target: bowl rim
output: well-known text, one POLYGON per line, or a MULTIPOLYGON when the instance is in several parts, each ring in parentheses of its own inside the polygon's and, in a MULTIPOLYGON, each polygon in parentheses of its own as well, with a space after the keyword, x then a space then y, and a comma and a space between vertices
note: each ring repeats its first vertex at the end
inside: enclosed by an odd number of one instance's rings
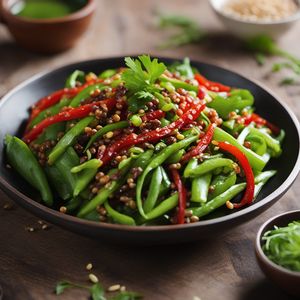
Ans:
POLYGON ((74 21, 85 18, 86 17, 92 13, 93 13, 96 7, 96 0, 86 0, 86 4, 78 10, 77 10, 72 13, 62 17, 50 18, 40 19, 36 19, 27 17, 23 17, 15 15, 11 12, 9 4, 10 0, 5 1, 1 0, 0 2, 3 1, 2 5, 3 11, 2 13, 7 23, 7 19, 12 19, 16 21, 21 23, 24 22, 30 24, 37 24, 35 25, 44 24, 48 24, 65 23, 74 21))
MULTIPOLYGON (((262 249, 262 234, 266 227, 271 223, 272 223, 283 216, 290 215, 297 213, 300 215, 300 210, 291 210, 293 211, 288 211, 274 216, 263 223, 260 227, 257 233, 256 238, 255 244, 256 252, 259 257, 259 259, 263 260, 263 261, 274 269, 275 269, 279 272, 283 273, 290 276, 296 277, 300 279, 300 271, 293 271, 286 268, 275 263, 268 258, 262 249)), ((288 222, 294 221, 296 220, 291 220, 288 222)))
MULTIPOLYGON (((210 5, 216 13, 230 20, 241 23, 251 25, 264 25, 268 26, 277 25, 281 25, 289 23, 291 23, 300 19, 300 4, 299 0, 297 0, 297 4, 298 8, 297 12, 289 16, 282 19, 276 20, 260 20, 254 21, 241 18, 238 17, 234 15, 232 15, 223 11, 215 5, 215 0, 209 0, 210 5)), ((230 0, 225 0, 228 1, 230 0)))
MULTIPOLYGON (((267 196, 259 201, 254 203, 247 207, 224 216, 199 222, 192 223, 181 225, 182 224, 168 225, 134 226, 118 224, 103 223, 82 219, 75 216, 64 214, 36 201, 22 193, 8 183, 5 179, 0 176, 0 188, 3 188, 11 193, 16 195, 24 201, 25 201, 27 207, 29 206, 39 210, 46 215, 50 215, 55 218, 62 219, 69 222, 74 222, 80 225, 85 225, 97 228, 108 229, 118 231, 151 232, 154 231, 177 231, 184 230, 191 228, 225 223, 251 213, 255 210, 265 205, 283 194, 295 180, 300 170, 300 148, 299 146, 296 162, 291 172, 282 184, 275 190, 267 196)), ((86 60, 82 60, 68 64, 45 71, 39 73, 22 82, 5 94, 0 101, 0 110, 14 93, 17 92, 27 85, 52 73, 61 71, 66 68, 70 68, 77 69, 79 64, 94 64, 106 62, 111 62, 117 60, 123 60, 124 56, 109 56, 111 57, 97 58, 86 60)), ((195 60, 191 60, 191 64, 199 63, 207 66, 216 67, 220 69, 234 74, 253 83, 271 95, 286 111, 290 117, 297 131, 299 143, 300 143, 300 125, 298 119, 288 106, 268 88, 257 82, 257 81, 244 76, 238 73, 219 66, 195 60)), ((156 57, 160 60, 165 61, 171 61, 182 60, 182 58, 168 57, 153 55, 150 57, 156 57)), ((126 56, 137 57, 137 54, 127 55, 126 56)))

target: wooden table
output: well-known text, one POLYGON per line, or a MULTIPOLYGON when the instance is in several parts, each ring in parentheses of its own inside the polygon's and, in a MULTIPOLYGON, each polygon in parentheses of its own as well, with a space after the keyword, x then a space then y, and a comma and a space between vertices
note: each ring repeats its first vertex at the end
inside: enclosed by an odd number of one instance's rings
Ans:
MULTIPOLYGON (((195 243, 173 246, 138 248, 112 246, 100 241, 82 237, 53 226, 48 230, 25 231, 25 227, 29 225, 39 228, 38 219, 15 205, 12 211, 1 208, 11 200, 0 191, 0 284, 3 288, 6 299, 57 299, 53 291, 56 282, 65 279, 83 283, 87 282, 86 263, 93 262, 95 272, 106 287, 119 282, 132 290, 141 292, 148 300, 193 300, 195 295, 203 300, 266 299, 291 299, 265 278, 256 263, 253 248, 255 236, 259 226, 266 220, 274 215, 285 211, 300 208, 297 196, 300 192, 299 179, 287 194, 274 206, 257 218, 229 232, 220 240, 206 240, 195 243)), ((79 60, 137 53, 147 53, 175 57, 189 57, 226 67, 262 82, 277 93, 286 102, 290 105, 296 114, 300 115, 299 86, 285 88, 277 86, 281 75, 269 75, 272 60, 264 67, 259 67, 250 55, 242 51, 235 41, 223 34, 223 28, 211 11, 206 1, 188 0, 183 1, 167 0, 163 1, 155 0, 99 0, 98 9, 89 32, 73 50, 54 56, 42 56, 30 53, 16 46, 9 36, 4 27, 0 27, 0 96, 22 81, 39 72, 79 60), (167 35, 156 28, 154 14, 158 11, 176 12, 194 17, 206 29, 220 34, 215 38, 215 42, 169 50, 159 51, 156 47, 167 35)), ((296 54, 300 52, 300 45, 297 41, 299 36, 300 23, 280 40, 280 44, 296 54)), ((84 291, 74 290, 66 293, 58 299, 87 299, 87 295, 84 291)))

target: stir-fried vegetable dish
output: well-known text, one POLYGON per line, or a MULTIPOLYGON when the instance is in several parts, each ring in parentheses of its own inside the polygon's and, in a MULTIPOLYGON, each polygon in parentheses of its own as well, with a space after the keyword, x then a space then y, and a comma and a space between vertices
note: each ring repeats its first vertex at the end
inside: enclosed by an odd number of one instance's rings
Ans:
POLYGON ((39 100, 33 107, 22 139, 8 135, 5 140, 7 160, 10 166, 40 193, 42 201, 48 206, 68 214, 95 221, 131 225, 181 224, 200 221, 219 208, 224 207, 234 211, 254 202, 258 194, 270 178, 275 175, 276 170, 265 170, 269 160, 281 155, 281 143, 285 133, 276 126, 254 112, 254 98, 250 91, 229 86, 207 79, 201 71, 191 67, 188 59, 169 66, 145 55, 135 58, 125 57, 126 67, 105 70, 100 75, 76 70, 67 78, 65 87, 39 100))

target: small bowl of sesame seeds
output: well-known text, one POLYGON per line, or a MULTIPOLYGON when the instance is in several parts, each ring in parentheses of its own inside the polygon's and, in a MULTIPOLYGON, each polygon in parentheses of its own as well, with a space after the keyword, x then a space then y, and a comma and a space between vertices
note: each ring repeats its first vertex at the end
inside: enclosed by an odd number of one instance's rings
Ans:
POLYGON ((258 35, 266 34, 275 39, 279 37, 292 27, 300 17, 300 0, 217 0, 210 0, 210 3, 214 11, 225 26, 232 34, 240 38, 249 38, 258 35))

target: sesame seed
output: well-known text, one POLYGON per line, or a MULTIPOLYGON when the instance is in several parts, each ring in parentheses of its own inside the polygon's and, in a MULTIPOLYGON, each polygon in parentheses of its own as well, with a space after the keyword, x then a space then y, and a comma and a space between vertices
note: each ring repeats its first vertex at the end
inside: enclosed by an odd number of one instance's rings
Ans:
POLYGON ((186 137, 182 134, 178 133, 176 136, 176 137, 178 140, 182 140, 186 137))
POLYGON ((110 131, 106 133, 105 137, 109 139, 113 137, 114 135, 115 134, 111 131, 110 131))
POLYGON ((226 205, 228 209, 233 209, 234 207, 234 206, 230 201, 226 201, 226 205))
POLYGON ((11 210, 13 207, 14 206, 10 203, 6 203, 3 205, 3 209, 6 210, 11 210))
POLYGON ((194 223, 199 221, 199 217, 193 215, 193 216, 190 217, 191 224, 192 223, 194 223))
POLYGON ((90 271, 93 267, 92 263, 88 263, 86 266, 86 270, 90 271))
POLYGON ((92 273, 90 273, 89 276, 89 280, 93 283, 98 283, 99 281, 97 276, 92 273))
POLYGON ((117 284, 110 286, 108 289, 109 292, 114 292, 120 290, 121 287, 120 284, 117 284))
POLYGON ((67 212, 67 208, 65 206, 61 206, 59 210, 61 213, 66 213, 67 212))
POLYGON ((120 289, 121 293, 122 292, 126 291, 126 286, 121 286, 120 289))

